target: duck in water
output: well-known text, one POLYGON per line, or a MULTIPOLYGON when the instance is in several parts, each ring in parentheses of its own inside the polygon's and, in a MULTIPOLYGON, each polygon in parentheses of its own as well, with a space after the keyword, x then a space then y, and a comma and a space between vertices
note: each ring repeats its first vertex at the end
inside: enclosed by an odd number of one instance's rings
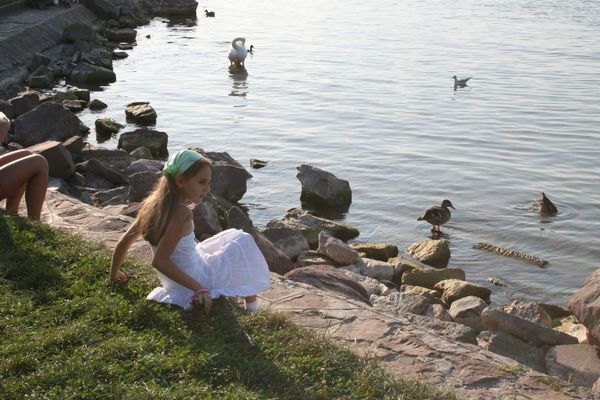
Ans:
POLYGON ((537 200, 538 206, 539 206, 539 210, 538 211, 541 216, 553 216, 557 214, 558 213, 558 209, 557 208, 551 200, 546 196, 544 192, 541 193, 542 197, 537 200))
POLYGON ((428 222, 432 225, 432 231, 437 231, 435 232, 441 233, 440 226, 441 225, 449 221, 451 217, 451 213, 449 207, 455 209, 450 201, 450 200, 445 199, 440 206, 434 206, 426 210, 422 216, 417 219, 419 221, 424 220, 428 222))
POLYGON ((458 88, 463 88, 468 86, 467 83, 471 78, 471 77, 466 78, 462 79, 458 79, 456 75, 455 74, 452 78, 454 81, 454 90, 456 90, 458 88))
POLYGON ((209 11, 206 9, 205 8, 205 13, 206 17, 215 17, 215 12, 211 11, 209 11))

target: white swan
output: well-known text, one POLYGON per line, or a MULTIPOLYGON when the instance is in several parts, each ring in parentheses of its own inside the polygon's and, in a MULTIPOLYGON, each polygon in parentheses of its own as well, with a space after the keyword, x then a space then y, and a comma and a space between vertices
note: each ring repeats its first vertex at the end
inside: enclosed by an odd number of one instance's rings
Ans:
POLYGON ((245 47, 245 38, 239 37, 232 40, 232 48, 229 53, 228 57, 230 61, 230 66, 235 64, 239 66, 244 66, 244 61, 247 56, 248 51, 245 47))

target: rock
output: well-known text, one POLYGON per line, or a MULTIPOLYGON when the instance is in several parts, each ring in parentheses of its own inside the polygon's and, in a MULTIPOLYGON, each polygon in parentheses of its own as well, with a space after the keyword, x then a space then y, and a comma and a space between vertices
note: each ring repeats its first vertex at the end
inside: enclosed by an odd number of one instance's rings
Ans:
POLYGON ((342 295, 347 298, 356 300, 364 303, 370 305, 369 296, 366 290, 361 284, 349 277, 343 272, 329 265, 314 265, 305 267, 297 268, 285 274, 285 278, 299 282, 303 282, 327 291, 332 291, 342 295))
POLYGON ((53 101, 49 101, 41 104, 34 109, 18 117, 15 122, 15 141, 25 146, 29 146, 49 140, 52 140, 61 142, 73 136, 80 135, 82 123, 77 116, 70 111, 66 110, 61 104, 53 101))
POLYGON ((487 350, 510 358, 539 372, 546 373, 545 360, 546 353, 545 349, 533 346, 509 334, 502 331, 491 332, 486 331, 477 336, 478 345, 487 350))
POLYGON ((445 268, 448 264, 450 256, 450 251, 448 241, 444 239, 438 240, 424 240, 413 243, 406 251, 407 254, 428 265, 438 268, 445 268))
POLYGON ((70 92, 74 93, 77 99, 87 104, 90 100, 90 90, 88 89, 84 89, 76 88, 70 91, 70 92))
POLYGON ((114 59, 124 59, 128 57, 130 55, 124 51, 120 51, 114 50, 112 53, 113 60, 114 59))
POLYGON ((10 99, 9 103, 12 107, 14 113, 13 118, 16 118, 32 110, 38 106, 40 102, 39 99, 39 94, 35 92, 27 92, 15 97, 10 99))
POLYGON ((147 172, 149 171, 155 173, 161 173, 164 166, 163 162, 158 160, 140 159, 142 160, 137 160, 133 162, 129 165, 125 171, 126 176, 130 176, 135 173, 142 172, 147 172))
POLYGON ((424 287, 426 288, 433 289, 438 282, 449 279, 465 280, 465 273, 463 270, 456 268, 447 268, 443 269, 412 270, 405 272, 402 276, 402 283, 404 284, 424 287))
POLYGON ((137 31, 134 29, 125 28, 123 29, 106 29, 104 32, 104 36, 109 40, 113 42, 118 42, 133 43, 136 41, 137 31))
POLYGON ((482 311, 488 306, 481 298, 474 296, 468 296, 453 302, 450 307, 449 313, 454 321, 468 326, 478 332, 484 331, 484 328, 481 316, 482 311))
POLYGON ((105 85, 116 81, 116 75, 112 70, 99 66, 90 64, 85 62, 82 62, 75 67, 71 73, 70 77, 73 81, 86 84, 105 85))
POLYGON ((219 215, 218 215, 216 202, 213 196, 209 193, 200 204, 197 205, 193 210, 193 219, 195 236, 200 239, 207 236, 211 236, 222 231, 222 228, 219 221, 219 215))
POLYGON ((388 259, 388 263, 394 265, 394 273, 393 282, 400 284, 402 281, 402 276, 405 272, 413 270, 429 270, 432 268, 423 263, 405 254, 399 256, 388 259))
POLYGON ((117 169, 122 170, 126 170, 129 166, 131 162, 130 157, 128 153, 122 150, 95 149, 91 149, 85 148, 81 153, 79 157, 84 161, 92 159, 96 159, 105 163, 117 169))
POLYGON ((52 88, 54 85, 54 72, 49 68, 47 66, 41 65, 33 72, 29 76, 27 80, 29 87, 33 89, 37 89, 52 88))
MULTIPOLYGON (((320 256, 316 251, 309 250, 300 253, 297 258, 297 264, 302 267, 314 265, 329 265, 333 266, 334 262, 331 260, 324 256, 320 256)), ((354 272, 357 273, 359 272, 354 272)))
POLYGON ((196 10, 198 3, 194 0, 171 0, 171 1, 162 3, 156 6, 153 10, 156 15, 163 16, 182 16, 186 15, 189 16, 196 17, 196 10))
POLYGON ((548 345, 573 344, 577 344, 577 339, 568 335, 529 321, 520 317, 505 313, 501 311, 488 308, 482 312, 482 320, 485 327, 490 330, 494 331, 501 330, 514 336, 522 340, 533 344, 537 346, 548 345))
POLYGON ((54 177, 63 178, 69 177, 71 175, 75 172, 75 166, 72 159, 71 153, 58 141, 47 141, 28 147, 28 151, 42 155, 47 160, 49 168, 49 175, 54 177))
POLYGON ((438 282, 433 288, 442 292, 442 299, 448 304, 468 296, 475 296, 480 298, 484 301, 489 304, 490 300, 491 290, 483 286, 457 279, 449 279, 438 282))
POLYGON ((105 103, 97 99, 95 99, 91 101, 88 106, 90 110, 99 110, 104 109, 108 106, 105 103))
POLYGON ((360 253, 364 253, 367 258, 375 259, 386 262, 391 258, 397 257, 398 253, 398 249, 396 245, 389 243, 354 243, 350 245, 352 248, 360 253))
POLYGON ((156 123, 157 115, 155 110, 150 106, 149 102, 134 102, 128 104, 125 110, 127 121, 136 123, 142 125, 150 125, 156 123))
POLYGON ((250 164, 251 168, 255 169, 259 169, 264 167, 267 165, 267 161, 258 160, 258 159, 251 158, 250 160, 250 164))
POLYGON ((266 260, 269 267, 270 271, 283 275, 293 269, 294 267, 289 257, 282 252, 260 232, 254 227, 249 217, 243 213, 241 209, 237 207, 232 207, 228 212, 226 217, 227 227, 240 229, 252 235, 256 243, 266 260))
POLYGON ((424 287, 408 285, 401 285, 399 291, 402 292, 413 293, 423 295, 430 299, 430 303, 443 304, 440 293, 436 290, 424 288, 424 287))
POLYGON ((550 316, 538 303, 528 302, 526 303, 515 300, 512 304, 498 307, 498 310, 520 317, 547 327, 552 327, 552 321, 550 316))
POLYGON ((318 208, 330 208, 347 210, 351 204, 352 198, 351 190, 348 181, 340 179, 329 172, 304 164, 297 167, 298 171, 297 178, 302 182, 301 201, 309 208, 315 207, 318 208))
POLYGON ((96 119, 95 124, 96 133, 98 141, 102 141, 110 139, 114 135, 121 129, 125 127, 124 125, 118 123, 112 119, 107 117, 104 117, 96 119))
POLYGON ((340 265, 345 265, 354 264, 358 259, 358 252, 350 247, 350 246, 339 239, 333 237, 324 231, 321 231, 318 236, 319 240, 319 245, 317 251, 318 253, 326 256, 335 262, 340 265))
POLYGON ((146 172, 141 172, 135 173, 129 176, 129 189, 128 198, 129 202, 140 202, 144 200, 152 191, 156 183, 161 176, 161 172, 144 171, 146 172))
POLYGON ((387 313, 391 313, 393 314, 398 313, 403 314, 401 313, 423 314, 431 304, 430 299, 426 296, 415 293, 405 292, 396 292, 390 294, 387 296, 379 296, 373 303, 373 307, 387 313))
POLYGON ((120 186, 128 183, 128 178, 122 173, 118 170, 98 160, 94 159, 91 159, 85 163, 87 163, 87 171, 95 174, 104 178, 109 181, 116 186, 120 186))
POLYGON ((91 197, 92 204, 97 205, 95 206, 105 207, 109 205, 120 204, 125 204, 127 199, 128 193, 128 189, 126 186, 122 186, 107 190, 100 190, 92 194, 91 197))
POLYGON ((394 271, 394 266, 385 262, 380 261, 363 257, 360 257, 354 265, 356 266, 357 272, 363 275, 380 280, 391 281, 393 277, 394 271))
POLYGON ((116 19, 120 17, 121 11, 121 7, 114 4, 108 0, 86 0, 86 7, 95 13, 99 18, 106 19, 116 19))
POLYGON ((63 107, 67 109, 72 112, 79 112, 83 110, 84 108, 84 102, 83 102, 79 100, 64 100, 62 103, 63 107))
POLYGON ((167 148, 168 140, 168 135, 164 132, 156 131, 151 129, 141 128, 129 132, 125 132, 119 136, 117 147, 123 149, 128 152, 132 151, 142 146, 147 147, 154 158, 168 158, 168 152, 167 148))
POLYGON ((39 53, 37 53, 32 57, 28 70, 32 72, 39 68, 40 66, 44 66, 48 67, 51 61, 50 57, 47 56, 39 53))
POLYGON ((347 276, 356 281, 360 283, 366 290, 372 303, 373 300, 373 296, 386 296, 390 294, 390 289, 385 285, 381 283, 376 279, 364 276, 350 270, 345 269, 345 266, 337 269, 343 271, 347 276))
POLYGON ((63 146, 73 155, 79 155, 83 149, 85 145, 85 144, 82 137, 80 136, 72 136, 63 142, 63 146))
POLYGON ((414 314, 404 314, 403 316, 409 320, 412 323, 426 329, 429 332, 433 332, 437 335, 443 336, 444 338, 465 343, 475 344, 476 342, 477 332, 465 325, 459 324, 454 322, 444 321, 414 314))
POLYGON ((213 165, 213 170, 211 186, 211 192, 216 194, 226 199, 226 200, 234 203, 242 199, 247 189, 247 180, 253 176, 239 163, 235 160, 226 152, 204 152, 200 151, 201 154, 211 160, 213 165))
POLYGON ((82 62, 84 62, 107 69, 113 71, 112 54, 109 50, 102 48, 94 48, 89 52, 82 56, 82 62))
POLYGON ((576 292, 570 299, 567 304, 567 308, 575 315, 580 322, 586 326, 594 343, 600 343, 600 269, 597 269, 586 281, 583 288, 576 292))
POLYGON ((553 375, 577 385, 592 388, 597 380, 600 379, 600 348, 589 344, 572 344, 570 345, 558 345, 550 348, 546 354, 546 364, 549 374, 553 375))
POLYGON ((74 43, 80 41, 95 42, 96 38, 96 33, 92 27, 87 24, 76 23, 68 26, 63 29, 62 39, 67 43, 74 43))
POLYGON ((453 322, 451 315, 448 312, 443 305, 439 304, 431 304, 428 308, 422 315, 426 317, 443 321, 453 322))
POLYGON ((332 236, 344 241, 352 239, 359 235, 358 230, 350 225, 337 222, 314 216, 299 209, 293 208, 286 211, 281 221, 268 221, 267 226, 280 222, 293 229, 297 229, 301 231, 307 240, 311 248, 316 248, 318 245, 318 236, 321 231, 326 231, 332 236))
POLYGON ((279 250, 280 250, 293 260, 297 258, 302 252, 309 250, 309 246, 306 239, 299 230, 292 229, 282 224, 279 226, 273 226, 267 227, 261 231, 270 241, 276 245, 279 250))
POLYGON ((144 146, 140 146, 129 153, 131 157, 132 157, 139 160, 140 159, 153 159, 152 153, 151 152, 148 148, 144 146))
POLYGON ((579 323, 573 315, 571 315, 561 319, 558 325, 554 326, 554 329, 560 332, 562 332, 574 337, 577 338, 578 342, 588 344, 588 330, 583 324, 579 323))
POLYGON ((0 98, 0 112, 4 113, 7 118, 12 119, 13 119, 15 115, 13 106, 8 101, 2 100, 0 98))

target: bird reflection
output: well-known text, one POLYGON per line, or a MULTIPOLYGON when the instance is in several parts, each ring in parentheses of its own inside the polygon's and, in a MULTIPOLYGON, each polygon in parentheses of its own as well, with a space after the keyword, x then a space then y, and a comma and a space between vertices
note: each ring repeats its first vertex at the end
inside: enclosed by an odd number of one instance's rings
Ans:
POLYGON ((238 64, 234 64, 229 67, 229 77, 233 80, 231 93, 230 91, 229 96, 244 97, 247 95, 247 87, 248 89, 247 81, 248 73, 245 67, 238 64))

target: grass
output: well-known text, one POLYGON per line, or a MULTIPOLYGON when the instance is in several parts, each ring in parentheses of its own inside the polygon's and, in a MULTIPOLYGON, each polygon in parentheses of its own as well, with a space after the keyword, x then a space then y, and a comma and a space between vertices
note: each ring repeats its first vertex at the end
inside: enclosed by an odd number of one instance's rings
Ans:
POLYGON ((47 399, 317 399, 456 399, 454 395, 418 381, 392 379, 372 360, 361 358, 329 341, 293 324, 281 314, 262 312, 247 315, 230 300, 217 300, 209 318, 184 312, 177 308, 143 300, 155 283, 149 265, 129 259, 124 268, 133 278, 128 286, 113 285, 107 280, 111 253, 103 246, 25 219, 0 212, 0 399, 32 398, 47 399))
POLYGON ((18 1, 14 0, 0 0, 0 7, 13 3, 15 3, 18 1))

